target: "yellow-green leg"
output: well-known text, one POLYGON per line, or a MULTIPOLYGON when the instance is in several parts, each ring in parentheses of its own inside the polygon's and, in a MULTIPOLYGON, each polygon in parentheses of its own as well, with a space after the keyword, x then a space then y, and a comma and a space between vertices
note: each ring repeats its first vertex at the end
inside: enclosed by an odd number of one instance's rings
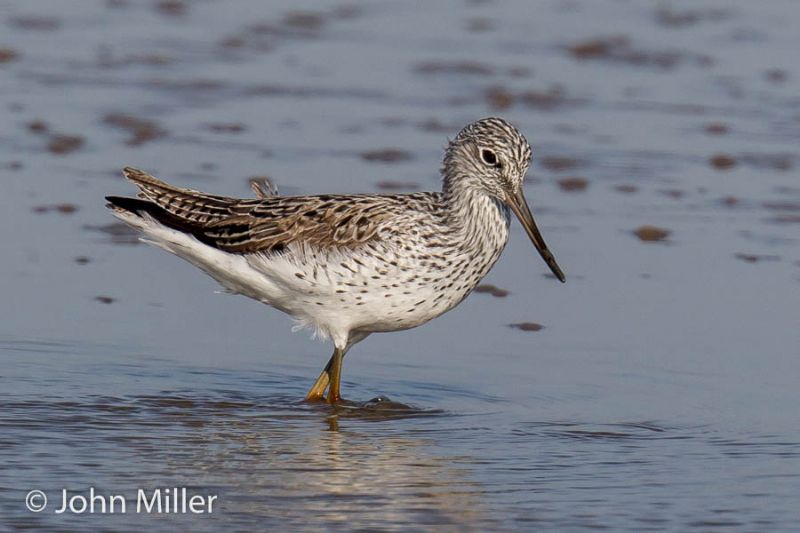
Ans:
POLYGON ((306 401, 319 401, 324 400, 324 393, 330 381, 330 373, 334 360, 336 351, 329 360, 326 366, 306 395, 306 401))
POLYGON ((343 359, 345 355, 352 346, 365 339, 370 333, 358 332, 350 332, 343 348, 336 347, 326 366, 308 392, 306 396, 306 401, 321 401, 327 399, 328 403, 334 404, 341 400, 340 390, 343 359), (328 389, 328 394, 326 398, 325 394, 326 389, 328 389))
POLYGON ((332 365, 329 372, 330 376, 330 384, 328 392, 327 401, 330 404, 335 404, 341 399, 340 390, 340 386, 342 369, 342 365, 344 354, 344 350, 336 348, 331 359, 332 365))
POLYGON ((342 363, 345 351, 336 348, 333 353, 326 366, 308 392, 306 396, 306 401, 321 401, 326 399, 331 404, 338 402, 341 398, 340 391, 340 383, 341 379, 342 363), (325 388, 329 388, 327 398, 325 396, 325 388))

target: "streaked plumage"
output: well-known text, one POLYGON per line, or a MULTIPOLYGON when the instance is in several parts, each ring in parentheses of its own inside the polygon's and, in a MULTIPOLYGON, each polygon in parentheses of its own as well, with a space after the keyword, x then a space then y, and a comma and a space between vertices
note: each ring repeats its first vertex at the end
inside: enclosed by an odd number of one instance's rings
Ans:
POLYGON ((307 397, 320 399, 330 379, 329 401, 338 401, 341 360, 349 348, 372 333, 414 328, 446 312, 466 297, 497 261, 507 241, 511 208, 524 222, 527 231, 554 272, 563 282, 563 276, 535 227, 522 197, 522 180, 530 162, 531 152, 526 139, 503 119, 488 118, 466 126, 450 144, 444 159, 442 192, 384 195, 330 195, 278 197, 255 186, 256 199, 239 199, 219 196, 171 186, 137 169, 126 168, 123 174, 139 188, 138 198, 109 197, 109 206, 120 219, 143 232, 147 241, 184 258, 213 277, 229 291, 249 296, 290 314, 303 326, 313 326, 320 335, 332 338, 337 350, 307 397))

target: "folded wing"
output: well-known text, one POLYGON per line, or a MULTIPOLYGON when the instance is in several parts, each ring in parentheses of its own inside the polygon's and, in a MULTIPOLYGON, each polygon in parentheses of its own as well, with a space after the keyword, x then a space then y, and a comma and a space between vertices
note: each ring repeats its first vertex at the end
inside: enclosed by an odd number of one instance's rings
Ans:
POLYGON ((397 202, 394 198, 359 195, 349 196, 323 195, 319 196, 265 197, 254 199, 239 199, 214 195, 170 185, 138 169, 127 167, 123 170, 125 177, 140 187, 139 199, 114 197, 107 198, 111 207, 139 213, 144 212, 166 225, 194 235, 200 241, 224 251, 235 253, 281 252, 292 243, 299 242, 318 246, 356 247, 374 239, 379 239, 382 231, 391 229, 391 221, 397 202))

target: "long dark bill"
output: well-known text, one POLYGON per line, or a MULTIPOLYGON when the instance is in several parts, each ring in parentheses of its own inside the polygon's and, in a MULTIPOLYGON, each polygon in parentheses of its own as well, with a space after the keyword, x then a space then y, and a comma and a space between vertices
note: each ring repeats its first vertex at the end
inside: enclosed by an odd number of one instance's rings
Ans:
POLYGON ((532 242, 542 257, 553 273, 562 283, 565 282, 565 276, 556 261, 553 255, 549 250, 535 222, 529 207, 521 190, 515 193, 510 193, 508 199, 508 204, 521 223, 532 242))

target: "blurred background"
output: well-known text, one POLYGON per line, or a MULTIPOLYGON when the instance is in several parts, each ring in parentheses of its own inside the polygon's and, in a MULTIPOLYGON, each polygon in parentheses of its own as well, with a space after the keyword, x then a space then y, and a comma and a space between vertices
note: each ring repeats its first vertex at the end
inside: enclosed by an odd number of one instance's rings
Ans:
POLYGON ((305 2, 111 0, 0 2, 0 502, 0 524, 9 529, 278 527, 321 529, 434 527, 441 529, 790 530, 796 527, 800 470, 799 391, 800 303, 800 84, 798 4, 792 0, 635 2, 631 0, 305 2), (358 404, 338 411, 298 403, 330 354, 330 346, 290 332, 289 317, 244 298, 217 294, 215 284, 190 265, 142 243, 104 209, 104 195, 134 193, 119 171, 130 164, 180 186, 233 196, 250 196, 249 179, 268 176, 283 194, 437 190, 443 148, 462 126, 485 115, 502 115, 526 134, 535 151, 526 191, 546 240, 569 278, 564 286, 554 280, 516 224, 504 256, 476 293, 448 314, 416 330, 373 336, 347 355, 343 393, 358 404), (63 515, 25 510, 25 492, 41 488, 56 502, 60 489, 89 490, 134 494, 137 488, 187 486, 219 496, 219 511, 207 516, 63 515))

